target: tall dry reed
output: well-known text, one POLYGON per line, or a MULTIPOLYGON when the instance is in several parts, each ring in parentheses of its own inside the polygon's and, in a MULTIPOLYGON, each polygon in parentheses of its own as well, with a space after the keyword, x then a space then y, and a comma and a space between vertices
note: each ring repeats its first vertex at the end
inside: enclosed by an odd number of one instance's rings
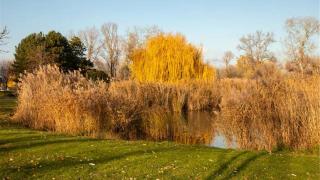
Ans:
POLYGON ((13 120, 35 129, 41 129, 70 134, 85 135, 100 137, 116 137, 130 139, 142 139, 161 140, 170 139, 188 143, 208 143, 214 136, 214 132, 218 131, 226 136, 229 143, 236 142, 240 148, 249 149, 264 149, 271 150, 275 148, 288 147, 293 149, 310 148, 320 144, 320 76, 316 75, 309 76, 289 75, 266 77, 255 80, 233 79, 227 79, 212 83, 196 82, 174 83, 139 83, 131 81, 115 82, 110 84, 100 81, 92 81, 85 78, 78 72, 63 73, 55 66, 45 66, 32 73, 27 74, 21 78, 19 86, 18 106, 13 120), (209 123, 194 129, 201 120, 184 123, 181 119, 181 115, 186 115, 191 111, 206 111, 212 114, 219 114, 215 124, 209 123))
POLYGON ((199 111, 203 110, 211 112, 218 110, 221 98, 219 92, 214 83, 207 83, 199 81, 183 83, 140 83, 132 81, 124 81, 122 82, 112 83, 109 89, 109 91, 111 94, 120 98, 126 98, 135 99, 137 104, 139 104, 145 108, 161 107, 169 111, 175 112, 188 111, 199 111))
POLYGON ((202 83, 172 84, 145 83, 138 83, 130 81, 120 82, 116 82, 109 84, 102 81, 92 81, 85 78, 78 72, 62 73, 57 66, 44 66, 32 73, 28 73, 22 77, 19 86, 18 106, 15 114, 13 120, 21 123, 28 127, 65 133, 104 137, 108 136, 134 139, 142 137, 147 138, 150 132, 146 125, 150 125, 145 117, 154 109, 163 109, 167 111, 174 112, 197 110, 215 111, 218 104, 219 98, 215 92, 212 83, 209 87, 202 83))
POLYGON ((98 131, 98 128, 101 124, 100 120, 107 119, 104 117, 102 118, 99 112, 103 108, 108 107, 108 101, 104 101, 107 96, 107 84, 101 82, 95 83, 86 79, 78 72, 71 72, 67 74, 62 74, 57 66, 48 66, 46 67, 42 67, 34 73, 29 73, 22 77, 21 82, 19 85, 18 107, 13 119, 35 129, 42 129, 74 134, 90 134, 98 131))
MULTIPOLYGON (((253 80, 241 82, 240 80, 237 87, 232 87, 229 82, 222 82, 224 87, 224 95, 222 103, 222 110, 219 119, 220 131, 225 134, 230 142, 235 140, 240 148, 253 149, 266 149, 271 151, 272 149, 285 147, 294 149, 311 148, 320 144, 320 76, 311 76, 289 75, 273 79, 253 80)), ((236 84, 234 81, 232 84, 236 84)))

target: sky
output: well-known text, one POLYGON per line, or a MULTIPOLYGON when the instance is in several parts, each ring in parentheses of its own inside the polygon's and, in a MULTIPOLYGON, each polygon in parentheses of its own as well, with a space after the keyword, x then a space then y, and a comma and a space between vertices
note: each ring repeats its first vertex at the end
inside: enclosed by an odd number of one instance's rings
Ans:
POLYGON ((285 36, 284 24, 286 19, 294 17, 298 17, 311 16, 319 19, 320 14, 320 10, 319 0, 223 0, 131 0, 22 0, 0 0, 0 27, 6 26, 9 30, 11 36, 6 45, 0 48, 9 52, 0 54, 0 59, 9 58, 13 58, 14 51, 20 40, 29 34, 35 32, 47 32, 51 30, 58 31, 67 36, 71 31, 76 32, 92 26, 100 27, 103 23, 112 22, 117 23, 119 27, 119 33, 125 35, 128 29, 135 26, 144 27, 156 25, 166 32, 178 32, 184 34, 189 41, 195 44, 203 47, 205 58, 213 64, 220 64, 217 60, 221 58, 224 52, 228 50, 232 51, 237 55, 241 54, 237 48, 241 36, 260 30, 266 32, 273 32, 277 41, 270 49, 277 55, 281 57, 283 50, 281 43, 285 36))

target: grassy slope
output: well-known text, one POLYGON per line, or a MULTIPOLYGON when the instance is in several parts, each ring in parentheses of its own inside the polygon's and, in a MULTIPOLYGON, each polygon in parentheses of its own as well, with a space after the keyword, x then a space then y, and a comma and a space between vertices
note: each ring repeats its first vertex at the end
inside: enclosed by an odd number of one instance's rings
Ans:
POLYGON ((253 179, 286 179, 290 178, 299 179, 320 179, 320 165, 319 156, 310 154, 301 153, 281 152, 270 154, 263 152, 252 152, 246 151, 226 150, 201 146, 193 146, 183 145, 167 142, 130 141, 116 140, 98 140, 81 137, 75 137, 60 135, 44 132, 31 130, 12 125, 6 121, 11 110, 15 105, 14 99, 8 98, 0 97, 0 178, 21 179, 30 178, 57 179, 96 178, 94 179, 117 178, 154 178, 166 179, 174 177, 178 179, 195 178, 207 178, 228 179, 232 178, 253 179))

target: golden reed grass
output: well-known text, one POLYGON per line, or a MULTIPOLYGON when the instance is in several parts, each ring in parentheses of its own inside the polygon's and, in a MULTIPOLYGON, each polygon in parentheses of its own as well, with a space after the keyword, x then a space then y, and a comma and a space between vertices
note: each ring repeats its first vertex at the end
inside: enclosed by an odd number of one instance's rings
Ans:
POLYGON ((320 75, 309 76, 295 75, 282 76, 282 77, 259 80, 243 81, 233 82, 229 81, 221 82, 224 86, 224 97, 222 101, 222 112, 217 120, 218 128, 227 138, 230 143, 235 140, 240 148, 249 149, 265 149, 270 151, 276 148, 284 148, 299 149, 312 148, 320 144, 320 75))
POLYGON ((45 66, 32 73, 27 74, 21 78, 19 86, 18 106, 13 120, 21 123, 28 127, 70 134, 100 137, 114 137, 130 139, 137 139, 141 138, 155 140, 178 139, 182 142, 191 143, 208 143, 214 136, 213 131, 218 131, 225 136, 230 143, 235 141, 241 149, 262 149, 271 150, 275 148, 288 147, 293 149, 310 148, 320 144, 320 76, 316 75, 311 76, 285 75, 255 80, 233 79, 226 79, 211 83, 205 83, 200 81, 180 83, 141 83, 130 81, 115 82, 110 84, 99 81, 92 81, 85 78, 78 72, 63 73, 55 66, 45 66), (215 120, 216 124, 207 126, 189 131, 191 125, 180 122, 181 115, 191 111, 197 111, 220 112, 215 120), (162 115, 170 111, 173 115, 162 115))
POLYGON ((201 110, 214 111, 218 104, 219 97, 215 94, 213 84, 209 86, 202 83, 174 84, 142 83, 138 83, 131 81, 117 82, 109 84, 101 81, 92 81, 85 78, 78 72, 62 73, 57 66, 49 66, 42 67, 33 73, 29 73, 22 77, 19 86, 18 106, 15 114, 13 120, 35 129, 41 129, 70 134, 76 134, 100 137, 111 136, 125 138, 138 138, 142 136, 145 138, 152 133, 146 125, 152 125, 152 123, 146 123, 147 118, 143 118, 150 114, 150 109, 163 109, 167 111, 174 112, 197 110, 201 110))

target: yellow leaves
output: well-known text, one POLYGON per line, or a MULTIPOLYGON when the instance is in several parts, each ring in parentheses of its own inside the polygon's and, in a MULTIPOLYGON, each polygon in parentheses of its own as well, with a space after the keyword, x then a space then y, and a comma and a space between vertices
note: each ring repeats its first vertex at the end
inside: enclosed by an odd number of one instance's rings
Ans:
POLYGON ((16 83, 14 81, 10 80, 9 79, 7 86, 10 88, 12 88, 16 86, 16 83))
POLYGON ((193 79, 206 80, 213 80, 215 76, 215 71, 213 67, 211 67, 203 62, 202 53, 201 49, 198 48, 187 42, 184 36, 177 34, 163 34, 163 33, 156 36, 151 37, 146 41, 145 47, 138 49, 134 50, 132 57, 132 63, 131 68, 132 74, 132 78, 139 81, 144 82, 176 82, 182 80, 189 80, 193 79))
POLYGON ((243 77, 251 78, 254 74, 255 68, 255 64, 251 61, 249 57, 245 56, 240 56, 238 60, 237 61, 237 67, 239 71, 243 77))

